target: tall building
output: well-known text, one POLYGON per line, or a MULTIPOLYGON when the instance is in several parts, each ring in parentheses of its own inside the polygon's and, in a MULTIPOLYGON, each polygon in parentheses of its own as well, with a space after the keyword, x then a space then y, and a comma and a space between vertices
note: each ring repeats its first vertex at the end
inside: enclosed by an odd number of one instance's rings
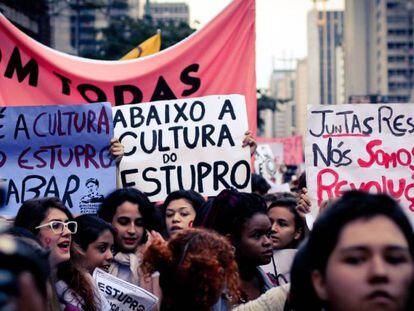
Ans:
POLYGON ((50 23, 47 2, 46 0, 32 1, 1 0, 0 5, 0 12, 11 21, 14 25, 34 39, 46 45, 50 44, 51 37, 50 30, 50 23))
POLYGON ((344 49, 342 45, 336 47, 336 57, 335 62, 336 82, 335 80, 336 88, 336 104, 342 104, 346 103, 345 94, 345 68, 344 49))
POLYGON ((375 95, 379 98, 385 98, 389 102, 408 102, 414 85, 414 38, 413 34, 414 12, 409 0, 345 0, 345 94, 347 101, 358 95, 375 95))
POLYGON ((308 95, 308 64, 307 59, 302 59, 297 62, 296 71, 296 78, 295 97, 294 101, 296 105, 295 114, 296 112, 296 123, 295 134, 305 136, 307 128, 307 117, 308 95))
POLYGON ((337 96, 337 51, 337 47, 342 45, 343 37, 343 11, 321 11, 313 10, 308 13, 308 86, 309 104, 314 105, 327 104, 329 105, 338 103, 337 96))
POLYGON ((172 22, 178 24, 182 22, 188 24, 190 20, 189 11, 189 7, 187 3, 181 2, 153 2, 147 1, 145 10, 152 18, 156 23, 161 22, 172 22))
POLYGON ((295 133, 296 119, 295 104, 294 100, 295 94, 295 82, 296 72, 293 70, 273 70, 270 80, 269 87, 269 95, 277 100, 277 107, 276 111, 268 110, 261 111, 261 115, 264 120, 265 125, 264 130, 264 137, 281 137, 290 136, 295 133))
POLYGON ((142 18, 144 13, 143 8, 144 3, 143 0, 111 0, 98 2, 82 0, 71 0, 67 1, 52 1, 50 5, 50 9, 52 29, 52 46, 56 49, 67 53, 88 55, 89 54, 95 54, 99 47, 99 42, 102 35, 102 29, 106 28, 112 20, 121 20, 127 17, 134 19, 142 18))

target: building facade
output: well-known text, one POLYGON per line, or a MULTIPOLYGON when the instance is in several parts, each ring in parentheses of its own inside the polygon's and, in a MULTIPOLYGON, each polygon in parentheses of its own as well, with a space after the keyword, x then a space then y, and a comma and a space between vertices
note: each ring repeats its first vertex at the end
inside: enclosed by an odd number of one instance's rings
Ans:
POLYGON ((303 60, 298 60, 296 68, 295 98, 294 101, 296 105, 295 114, 296 112, 296 119, 295 134, 305 136, 307 128, 307 118, 308 96, 308 64, 307 59, 301 59, 303 60))
POLYGON ((14 25, 34 39, 46 45, 49 45, 51 40, 51 33, 47 2, 43 0, 35 1, 25 1, 5 0, 0 1, 0 12, 11 21, 14 25))
POLYGON ((296 121, 295 89, 296 77, 296 72, 293 70, 283 70, 273 70, 269 84, 269 96, 277 100, 277 108, 273 111, 269 109, 261 111, 261 116, 264 121, 264 137, 281 137, 290 136, 295 133, 296 121))
POLYGON ((134 19, 142 18, 144 11, 144 0, 121 0, 101 1, 72 0, 68 1, 53 1, 50 5, 50 10, 52 30, 52 47, 58 50, 71 54, 80 55, 96 54, 100 47, 100 39, 102 36, 102 29, 106 28, 114 20, 121 20, 127 17, 134 19))
POLYGON ((363 95, 375 95, 385 99, 389 102, 397 102, 401 103, 408 102, 414 85, 414 38, 413 34, 414 14, 413 2, 409 0, 345 0, 345 95, 348 100, 354 96, 363 95))
POLYGON ((308 86, 309 104, 314 105, 329 105, 338 103, 337 92, 337 77, 339 68, 337 68, 338 61, 337 48, 342 45, 344 28, 343 17, 344 19, 343 11, 321 11, 313 10, 308 13, 308 77, 308 86))
POLYGON ((181 2, 153 2, 147 1, 145 12, 150 15, 155 23, 163 22, 167 23, 171 22, 177 24, 184 23, 189 24, 190 18, 189 7, 187 3, 181 2))

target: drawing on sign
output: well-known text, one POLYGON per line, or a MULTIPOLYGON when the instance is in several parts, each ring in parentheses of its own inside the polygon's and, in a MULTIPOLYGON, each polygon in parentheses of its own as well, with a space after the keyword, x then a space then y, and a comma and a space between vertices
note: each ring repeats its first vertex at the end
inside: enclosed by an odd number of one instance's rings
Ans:
MULTIPOLYGON (((96 176, 95 185, 101 185, 100 191, 101 195, 108 193, 115 188, 116 180, 115 164, 109 153, 109 143, 113 135, 112 116, 109 102, 86 105, 79 105, 24 107, 9 107, 1 109, 0 128, 0 165, 2 176, 5 180, 5 207, 0 210, 0 214, 4 216, 14 216, 22 203, 29 199, 41 197, 55 196, 61 199, 65 205, 72 209, 73 214, 96 212, 97 205, 92 206, 92 202, 81 202, 83 196, 92 193, 84 192, 83 188, 90 176, 96 176)), ((92 187, 88 182, 87 188, 92 187)))

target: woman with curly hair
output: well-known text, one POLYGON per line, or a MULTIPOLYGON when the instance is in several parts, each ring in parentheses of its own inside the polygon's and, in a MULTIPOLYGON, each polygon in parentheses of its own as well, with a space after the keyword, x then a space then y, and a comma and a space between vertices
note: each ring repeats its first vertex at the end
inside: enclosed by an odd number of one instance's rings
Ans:
POLYGON ((148 275, 158 270, 160 274, 160 283, 163 297, 161 305, 161 311, 210 310, 230 310, 230 305, 238 300, 239 295, 238 291, 239 281, 234 251, 229 242, 223 237, 211 231, 193 228, 179 231, 167 242, 159 238, 154 240, 144 253, 143 269, 148 275))

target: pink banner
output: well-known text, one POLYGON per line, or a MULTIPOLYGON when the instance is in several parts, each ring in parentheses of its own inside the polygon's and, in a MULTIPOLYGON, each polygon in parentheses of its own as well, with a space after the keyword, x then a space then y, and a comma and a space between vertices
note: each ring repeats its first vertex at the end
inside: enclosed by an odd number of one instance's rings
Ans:
POLYGON ((246 96, 250 130, 256 131, 255 33, 255 0, 234 0, 214 20, 185 40, 159 53, 146 57, 128 61, 104 61, 81 58, 68 55, 49 48, 35 41, 14 27, 4 16, 0 14, 0 106, 72 104, 109 101, 114 105, 119 105, 169 99, 226 94, 240 94, 246 96))
POLYGON ((283 143, 284 164, 289 165, 300 165, 303 161, 302 137, 303 136, 297 135, 298 136, 283 137, 269 138, 261 137, 257 137, 257 143, 283 143))

